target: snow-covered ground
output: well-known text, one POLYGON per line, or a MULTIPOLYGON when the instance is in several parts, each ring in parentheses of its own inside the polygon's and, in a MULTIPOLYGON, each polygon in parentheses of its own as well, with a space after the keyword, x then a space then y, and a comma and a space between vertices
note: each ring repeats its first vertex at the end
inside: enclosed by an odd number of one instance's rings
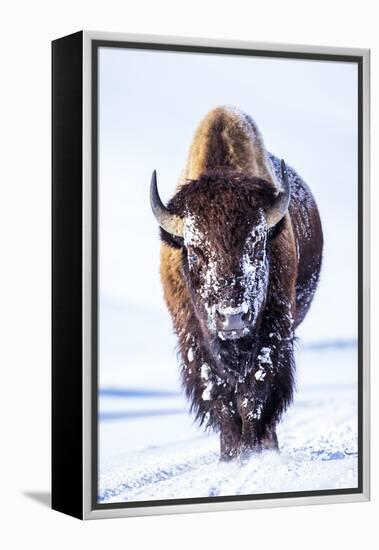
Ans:
POLYGON ((245 464, 219 464, 218 436, 197 428, 188 412, 188 405, 181 392, 176 374, 155 364, 155 368, 138 366, 130 378, 131 384, 125 388, 116 387, 111 381, 120 379, 118 368, 110 369, 108 377, 103 378, 100 394, 99 451, 99 503, 265 493, 357 487, 357 357, 355 344, 348 343, 307 348, 298 351, 298 389, 295 400, 278 429, 281 454, 269 452, 253 457, 245 464), (152 388, 146 388, 146 380, 150 380, 152 388), (162 379, 162 372, 171 373, 162 379))

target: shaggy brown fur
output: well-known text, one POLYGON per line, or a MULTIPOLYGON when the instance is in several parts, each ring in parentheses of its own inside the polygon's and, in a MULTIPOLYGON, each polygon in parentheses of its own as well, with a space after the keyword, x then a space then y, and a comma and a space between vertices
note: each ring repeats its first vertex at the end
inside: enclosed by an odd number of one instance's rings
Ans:
POLYGON ((267 153, 258 129, 250 117, 232 108, 219 107, 210 112, 200 124, 191 147, 187 164, 175 195, 168 206, 172 213, 192 223, 187 233, 196 229, 195 242, 178 239, 161 229, 161 275, 165 298, 178 338, 183 363, 182 374, 183 384, 199 421, 220 432, 221 458, 228 459, 264 448, 278 448, 275 426, 292 398, 294 383, 294 362, 293 355, 294 331, 308 311, 318 282, 322 252, 322 231, 317 207, 309 189, 293 169, 289 169, 291 200, 287 213, 275 227, 269 230, 264 221, 264 214, 274 202, 281 183, 279 159, 267 153), (231 305, 242 303, 246 295, 246 275, 243 268, 245 262, 254 276, 249 307, 254 317, 249 333, 239 339, 223 341, 211 323, 221 303, 231 305), (215 273, 211 288, 203 286, 215 273), (196 240, 200 234, 200 245, 196 240))

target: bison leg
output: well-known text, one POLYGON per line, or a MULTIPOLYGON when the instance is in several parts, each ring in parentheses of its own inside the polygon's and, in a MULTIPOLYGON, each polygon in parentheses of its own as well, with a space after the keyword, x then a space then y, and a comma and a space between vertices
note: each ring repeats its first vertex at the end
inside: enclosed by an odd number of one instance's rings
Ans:
POLYGON ((229 461, 236 458, 239 454, 239 450, 241 434, 241 427, 242 423, 240 418, 235 418, 223 423, 220 430, 220 461, 229 461))
POLYGON ((256 422, 252 421, 248 419, 244 418, 243 421, 242 431, 240 445, 240 458, 243 460, 249 458, 253 453, 257 453, 261 451, 261 447, 256 422))
POLYGON ((262 449, 273 450, 279 451, 278 439, 277 436, 275 426, 271 426, 273 427, 267 427, 265 432, 261 440, 261 445, 262 449))
POLYGON ((261 452, 263 450, 279 450, 278 441, 275 428, 275 425, 264 426, 261 422, 246 417, 243 418, 242 431, 240 445, 240 455, 242 459, 247 458, 252 454, 261 452))

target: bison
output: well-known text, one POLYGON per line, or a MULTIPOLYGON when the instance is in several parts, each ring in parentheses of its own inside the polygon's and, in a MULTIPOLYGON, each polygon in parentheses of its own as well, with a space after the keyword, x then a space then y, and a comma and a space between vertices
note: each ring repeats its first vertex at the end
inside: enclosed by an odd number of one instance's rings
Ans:
POLYGON ((279 450, 276 427, 283 413, 292 401, 295 384, 295 368, 294 353, 295 331, 309 310, 319 280, 322 258, 323 238, 320 217, 315 200, 308 186, 295 171, 266 150, 259 129, 251 117, 236 108, 223 106, 211 110, 200 123, 191 145, 187 162, 173 197, 165 207, 158 194, 156 172, 152 177, 150 192, 151 208, 160 227, 161 249, 160 269, 165 299, 178 338, 182 365, 182 381, 193 412, 200 423, 220 433, 220 460, 243 459, 264 449, 279 450))

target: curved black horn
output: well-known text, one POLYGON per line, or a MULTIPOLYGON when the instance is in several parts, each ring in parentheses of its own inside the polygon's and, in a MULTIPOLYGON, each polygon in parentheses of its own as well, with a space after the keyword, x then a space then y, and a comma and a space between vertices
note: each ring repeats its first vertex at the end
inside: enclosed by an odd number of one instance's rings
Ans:
POLYGON ((288 176, 287 167, 285 162, 282 158, 281 163, 282 188, 279 192, 275 201, 274 205, 272 205, 266 213, 266 220, 268 227, 272 227, 276 225, 284 216, 287 211, 289 205, 290 199, 290 186, 288 176))
POLYGON ((179 237, 183 237, 183 229, 184 223, 183 219, 176 215, 172 214, 169 210, 163 203, 160 198, 157 185, 157 180, 156 171, 154 170, 152 175, 150 189, 150 202, 152 211, 159 225, 166 231, 171 234, 179 237))

